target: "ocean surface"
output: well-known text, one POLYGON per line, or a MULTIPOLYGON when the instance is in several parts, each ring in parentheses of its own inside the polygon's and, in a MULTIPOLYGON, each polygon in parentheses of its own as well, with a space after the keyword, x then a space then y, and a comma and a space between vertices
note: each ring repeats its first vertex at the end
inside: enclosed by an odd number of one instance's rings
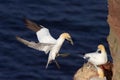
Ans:
POLYGON ((0 80, 73 80, 73 77, 76 71, 83 65, 84 61, 79 55, 81 54, 83 55, 86 53, 96 51, 98 45, 100 44, 104 44, 107 50, 108 54, 109 60, 111 60, 110 53, 108 46, 108 44, 106 38, 108 36, 109 32, 109 27, 107 22, 107 18, 108 10, 107 0, 0 0, 0 80), (30 30, 26 28, 24 21, 24 18, 27 18, 33 21, 46 27, 50 30, 51 35, 57 39, 61 33, 66 32, 70 33, 72 37, 74 42, 74 46, 70 45, 67 41, 65 41, 60 51, 62 53, 70 53, 70 56, 64 58, 60 57, 56 58, 59 63, 62 69, 58 69, 54 63, 49 64, 48 69, 45 69, 46 63, 47 63, 48 55, 46 55, 42 52, 32 49, 17 41, 15 37, 18 36, 30 41, 34 41, 38 42, 37 39, 36 34, 30 30))

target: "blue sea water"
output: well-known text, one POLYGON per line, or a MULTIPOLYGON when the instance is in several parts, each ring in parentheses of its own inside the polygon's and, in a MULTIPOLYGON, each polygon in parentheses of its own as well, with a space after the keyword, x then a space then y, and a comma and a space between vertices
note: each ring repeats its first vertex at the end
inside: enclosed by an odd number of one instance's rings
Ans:
POLYGON ((111 61, 108 45, 106 38, 108 36, 109 32, 109 27, 107 21, 107 16, 108 12, 107 5, 107 0, 0 0, 0 80, 72 80, 75 73, 79 68, 83 65, 84 61, 79 55, 80 54, 84 54, 90 52, 92 52, 96 50, 98 44, 104 44, 107 50, 109 58, 111 61), (70 53, 70 56, 69 56, 65 58, 60 57, 56 59, 59 63, 61 67, 61 69, 57 69, 55 63, 51 63, 48 67, 48 69, 45 69, 48 57, 44 53, 30 48, 22 44, 16 40, 15 36, 21 36, 21 37, 30 41, 37 41, 36 34, 30 30, 26 28, 23 19, 27 18, 50 29, 50 34, 57 39, 61 33, 66 32, 70 33, 72 37, 74 42, 74 46, 73 46, 69 44, 65 41, 60 51, 60 52, 65 53, 70 53))

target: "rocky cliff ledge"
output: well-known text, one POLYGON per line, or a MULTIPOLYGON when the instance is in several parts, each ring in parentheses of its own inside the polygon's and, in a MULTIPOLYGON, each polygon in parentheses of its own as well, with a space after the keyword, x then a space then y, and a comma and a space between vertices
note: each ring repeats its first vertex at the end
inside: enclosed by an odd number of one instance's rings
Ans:
POLYGON ((109 4, 108 9, 109 13, 108 17, 108 21, 110 28, 110 33, 108 37, 108 41, 110 48, 111 53, 113 60, 114 67, 113 70, 113 79, 111 80, 120 80, 120 0, 108 0, 108 6, 109 4))
MULTIPOLYGON (((109 72, 109 70, 107 70, 109 75, 105 75, 108 76, 110 76, 111 74, 111 77, 107 77, 109 78, 106 80, 120 80, 120 0, 108 0, 108 23, 110 27, 110 32, 107 39, 109 44, 109 46, 111 53, 113 59, 113 65, 111 64, 111 63, 107 65, 109 69, 110 68, 111 69, 109 72), (112 77, 112 72, 113 70, 113 77, 112 77), (113 69, 112 67, 114 65, 113 69)), ((74 76, 74 80, 90 80, 90 77, 93 76, 97 76, 97 74, 95 70, 93 69, 95 68, 91 68, 88 72, 88 69, 87 72, 84 65, 83 67, 78 70, 74 76), (86 77, 83 76, 85 75, 86 77), (90 75, 89 73, 90 71, 90 75)), ((85 65, 87 65, 86 63, 85 65)), ((106 72, 105 70, 104 72, 106 72)))

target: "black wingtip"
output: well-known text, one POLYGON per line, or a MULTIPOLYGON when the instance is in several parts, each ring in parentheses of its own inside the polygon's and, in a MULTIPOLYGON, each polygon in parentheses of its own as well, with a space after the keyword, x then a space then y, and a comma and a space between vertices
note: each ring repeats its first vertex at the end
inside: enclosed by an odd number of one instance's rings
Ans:
POLYGON ((18 36, 16 36, 16 39, 19 41, 22 39, 18 36))
POLYGON ((16 36, 17 41, 20 37, 16 36))
POLYGON ((22 20, 25 24, 29 19, 28 18, 24 16, 22 19, 22 20))
POLYGON ((25 26, 31 30, 35 32, 39 31, 42 27, 38 25, 32 21, 26 18, 24 18, 25 26))
POLYGON ((25 23, 29 22, 33 22, 32 21, 26 18, 23 18, 23 20, 25 23))

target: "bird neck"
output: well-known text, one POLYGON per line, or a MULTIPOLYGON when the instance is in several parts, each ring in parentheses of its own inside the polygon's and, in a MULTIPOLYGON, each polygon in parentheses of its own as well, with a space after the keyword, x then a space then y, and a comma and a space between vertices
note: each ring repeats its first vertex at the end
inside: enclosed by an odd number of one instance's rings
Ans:
POLYGON ((61 46, 63 43, 65 39, 61 37, 59 37, 57 41, 57 45, 61 46))

